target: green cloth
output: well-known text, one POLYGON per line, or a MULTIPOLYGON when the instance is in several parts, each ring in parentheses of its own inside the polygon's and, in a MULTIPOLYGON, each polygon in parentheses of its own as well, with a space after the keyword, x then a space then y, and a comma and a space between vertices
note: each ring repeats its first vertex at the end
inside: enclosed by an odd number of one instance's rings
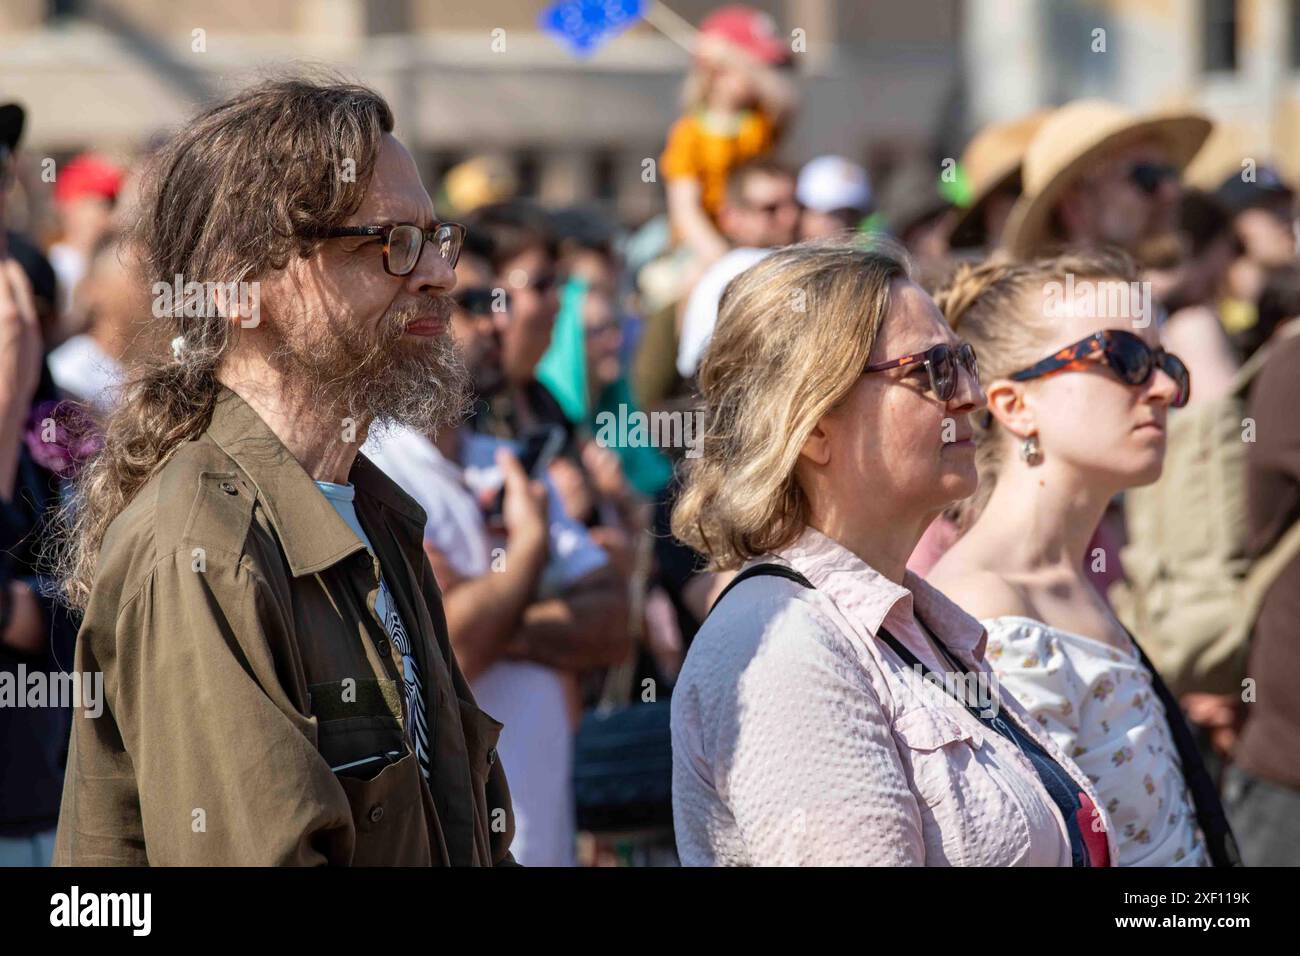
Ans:
MULTIPOLYGON (((672 478, 672 464, 665 454, 657 448, 647 445, 627 446, 619 443, 613 447, 620 459, 625 476, 635 489, 643 495, 653 498, 663 490, 672 478)), ((626 405, 629 414, 635 410, 634 399, 626 376, 622 376, 603 390, 594 414, 589 421, 590 428, 596 429, 596 416, 607 411, 617 419, 619 404, 626 405)))
MULTIPOLYGON (((629 414, 636 410, 631 389, 625 375, 603 389, 593 408, 587 377, 586 334, 582 313, 589 286, 584 279, 572 277, 561 288, 560 303, 550 345, 537 366, 536 378, 553 396, 571 423, 585 426, 595 435, 597 415, 610 411, 617 419, 619 404, 626 405, 629 414)), ((640 494, 655 498, 672 478, 672 462, 658 449, 648 445, 629 446, 620 442, 611 446, 619 457, 626 478, 640 494)))
POLYGON ((590 413, 586 367, 585 332, 582 315, 588 284, 583 278, 571 277, 563 285, 560 295, 560 304, 552 334, 550 345, 537 366, 536 377, 555 398, 569 420, 575 423, 587 421, 590 413))
POLYGON ((971 204, 973 195, 969 179, 964 168, 958 164, 955 168, 955 177, 950 181, 944 180, 941 175, 938 190, 941 196, 949 202, 960 208, 968 208, 971 204))

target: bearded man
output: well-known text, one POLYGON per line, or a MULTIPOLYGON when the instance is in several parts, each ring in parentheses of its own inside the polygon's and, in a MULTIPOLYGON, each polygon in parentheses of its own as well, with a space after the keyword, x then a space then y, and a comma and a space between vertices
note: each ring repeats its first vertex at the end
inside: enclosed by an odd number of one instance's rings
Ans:
POLYGON ((108 421, 105 446, 80 477, 63 557, 67 598, 84 612, 75 670, 104 673, 104 713, 75 716, 54 860, 73 865, 315 864, 492 865, 512 862, 513 812, 495 744, 501 725, 478 709, 451 651, 439 592, 422 547, 424 511, 357 451, 371 428, 389 422, 430 433, 464 414, 467 378, 447 329, 462 227, 439 222, 410 154, 393 136, 392 111, 377 94, 360 86, 296 79, 261 84, 201 113, 158 153, 146 181, 133 248, 159 315, 174 335, 172 360, 144 367, 108 421))

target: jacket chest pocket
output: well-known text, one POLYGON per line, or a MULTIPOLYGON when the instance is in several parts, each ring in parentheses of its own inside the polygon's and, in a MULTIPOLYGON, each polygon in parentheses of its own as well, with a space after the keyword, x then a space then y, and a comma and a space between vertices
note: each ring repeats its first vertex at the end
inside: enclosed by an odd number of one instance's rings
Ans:
POLYGON ((365 678, 348 679, 317 684, 309 687, 309 707, 311 715, 317 720, 317 747, 333 771, 338 775, 364 779, 377 774, 385 767, 403 757, 408 751, 403 731, 400 691, 395 680, 365 678))
POLYGON ((352 862, 353 866, 428 866, 431 862, 429 834, 421 793, 418 762, 414 753, 409 751, 403 757, 386 766, 376 775, 367 779, 339 775, 338 779, 348 798, 355 829, 356 839, 352 862))
POLYGON ((397 681, 359 678, 311 685, 310 708, 318 723, 318 748, 336 776, 349 801, 355 832, 354 865, 429 865, 431 857, 428 829, 422 798, 417 757, 405 741, 397 681))
POLYGON ((900 716, 893 725, 901 756, 908 769, 921 812, 923 833, 929 863, 956 865, 1009 865, 1025 855, 1029 846, 1029 825, 1021 802, 998 775, 1007 772, 978 759, 983 745, 977 735, 954 715, 937 708, 917 707, 900 716))

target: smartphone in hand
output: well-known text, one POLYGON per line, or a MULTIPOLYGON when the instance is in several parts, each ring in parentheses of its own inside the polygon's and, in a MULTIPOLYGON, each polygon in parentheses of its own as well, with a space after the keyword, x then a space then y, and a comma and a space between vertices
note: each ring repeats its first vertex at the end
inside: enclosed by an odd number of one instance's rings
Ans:
MULTIPOLYGON (((519 440, 517 456, 522 467, 531 479, 538 480, 544 476, 549 466, 563 447, 565 440, 565 431, 556 425, 544 425, 528 429, 519 440)), ((502 531, 502 512, 504 493, 504 486, 495 495, 486 510, 486 521, 490 530, 502 531)))

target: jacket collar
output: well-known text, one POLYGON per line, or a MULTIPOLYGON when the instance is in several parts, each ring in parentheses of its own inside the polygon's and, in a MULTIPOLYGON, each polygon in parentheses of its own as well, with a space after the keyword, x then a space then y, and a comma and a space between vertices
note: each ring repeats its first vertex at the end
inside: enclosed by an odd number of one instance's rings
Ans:
MULTIPOLYGON (((252 484, 278 536, 291 572, 295 577, 316 572, 330 566, 364 547, 298 462, 255 411, 240 396, 222 386, 206 434, 242 470, 252 484)), ((375 501, 403 517, 417 530, 424 526, 424 511, 376 466, 359 453, 348 478, 355 487, 359 513, 365 499, 375 501)))
POLYGON ((816 529, 807 527, 793 543, 777 553, 819 589, 826 592, 842 612, 865 625, 875 635, 895 606, 902 615, 919 617, 950 649, 964 652, 978 662, 983 658, 987 634, 978 621, 913 572, 907 570, 902 585, 890 580, 842 545, 816 529))

